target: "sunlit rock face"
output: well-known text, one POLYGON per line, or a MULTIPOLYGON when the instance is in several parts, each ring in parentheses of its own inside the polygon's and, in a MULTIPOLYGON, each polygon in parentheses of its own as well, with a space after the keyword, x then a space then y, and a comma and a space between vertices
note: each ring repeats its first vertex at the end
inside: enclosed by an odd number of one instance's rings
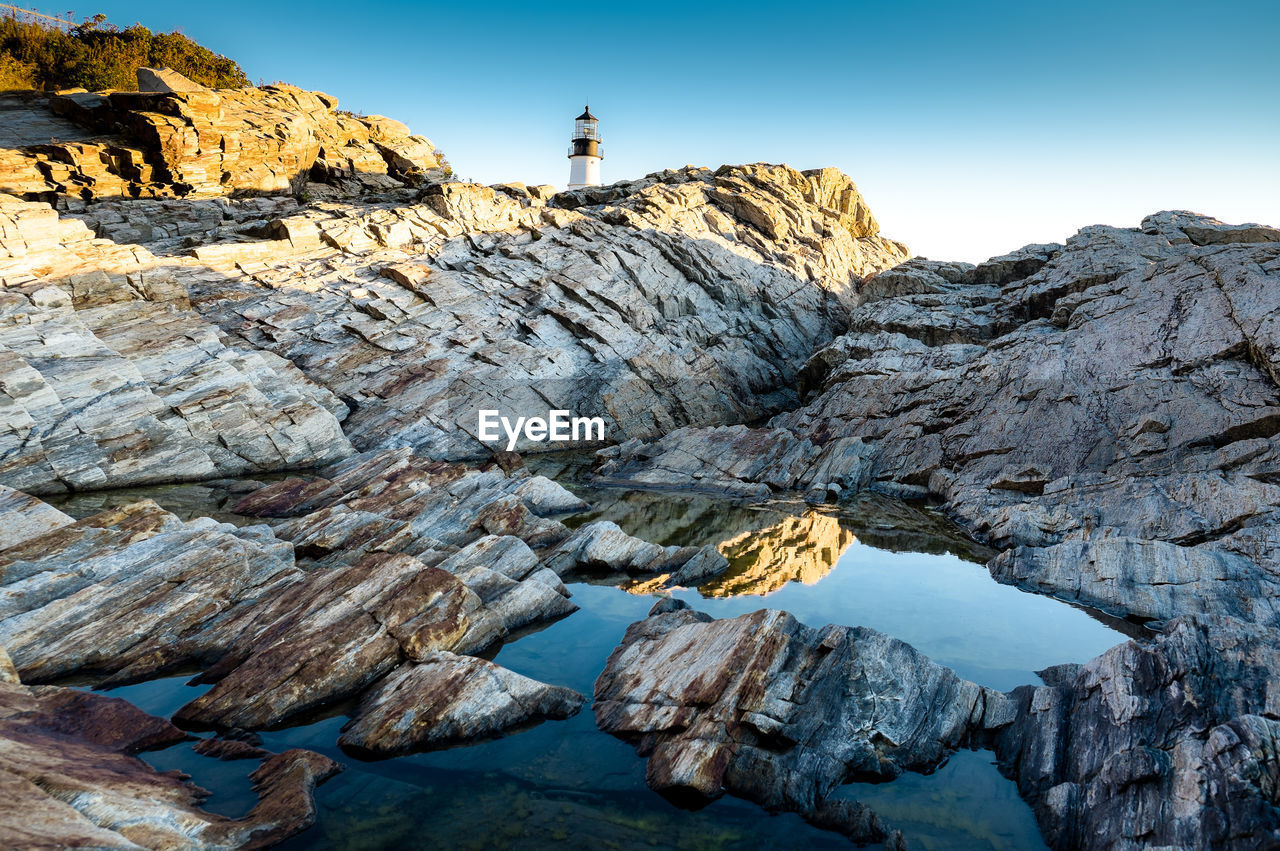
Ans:
MULTIPOLYGON (((0 149, 0 191, 61 198, 63 204, 81 212, 86 200, 108 198, 215 197, 249 193, 287 193, 313 186, 312 191, 339 195, 402 189, 442 175, 440 157, 431 142, 399 122, 380 116, 359 116, 339 111, 336 97, 283 84, 213 91, 208 89, 66 94, 24 98, 21 104, 7 103, 6 120, 57 125, 58 139, 42 138, 39 145, 8 132, 0 149)), ((127 235, 127 229, 109 228, 114 234, 127 235)))
POLYGON ((703 596, 722 597, 769 594, 790 582, 815 584, 832 570, 843 553, 856 539, 853 533, 845 528, 836 516, 810 510, 803 515, 786 517, 778 523, 765 529, 744 533, 721 543, 717 548, 729 562, 729 568, 722 576, 698 588, 703 596))
MULTIPOLYGON (((295 198, 112 201, 92 204, 75 213, 112 242, 43 204, 0 195, 0 273, 6 297, 0 333, 8 400, 0 415, 13 443, 0 483, 45 492, 198 479, 327 463, 357 450, 408 445, 439 459, 488 458, 495 445, 480 439, 478 411, 489 408, 512 418, 546 415, 552 408, 603 419, 606 441, 656 437, 675 428, 758 419, 794 404, 797 374, 809 356, 843 331, 863 278, 906 259, 906 246, 883 237, 851 180, 832 170, 800 172, 782 165, 751 165, 663 172, 610 188, 600 198, 565 198, 513 187, 434 182, 395 201, 299 204, 295 198)), ((574 443, 549 444, 522 433, 515 448, 535 452, 574 443)))
MULTIPOLYGON (((424 189, 420 203, 400 206, 320 205, 280 220, 277 239, 251 246, 207 246, 195 253, 225 274, 202 277, 195 301, 202 315, 245 341, 298 363, 307 375, 349 402, 346 433, 359 450, 397 443, 448 459, 487 456, 491 449, 479 440, 478 410, 493 409, 510 416, 545 416, 550 407, 604 418, 609 441, 658 436, 686 424, 715 424, 755 419, 795 403, 795 376, 813 351, 842 332, 862 278, 906 259, 907 248, 859 225, 857 215, 824 206, 834 191, 831 173, 809 175, 783 166, 756 164, 662 172, 585 197, 550 199, 467 184, 445 184, 424 189), (256 267, 239 259, 264 245, 256 267)), ((557 448, 522 435, 514 447, 521 452, 557 448)))
POLYGON ((47 205, 0 195, 0 462, 0 483, 39 494, 159 482, 204 479, 329 462, 353 453, 338 421, 348 410, 332 393, 309 380, 292 363, 232 338, 193 312, 183 278, 197 270, 189 263, 164 261, 142 248, 129 249, 94 237, 81 222, 61 218, 47 205))

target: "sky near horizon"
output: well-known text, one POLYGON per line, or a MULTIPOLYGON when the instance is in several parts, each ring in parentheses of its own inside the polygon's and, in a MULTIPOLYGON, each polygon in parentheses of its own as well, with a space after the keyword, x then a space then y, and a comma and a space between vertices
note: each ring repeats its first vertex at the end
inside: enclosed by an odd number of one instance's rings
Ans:
MULTIPOLYGON (((666 2, 424 4, 391 0, 187 3, 109 0, 75 12, 79 19, 100 11, 121 27, 138 21, 155 31, 177 30, 238 61, 254 82, 280 80, 338 96, 342 108, 397 118, 444 150, 460 177, 485 182, 567 183, 571 123, 589 96, 605 142, 602 178, 607 183, 670 167, 765 161, 801 168, 836 166, 855 179, 888 237, 904 241, 919 256, 976 262, 1032 242, 1060 241, 1089 223, 1135 227, 1144 215, 1163 209, 1189 209, 1232 222, 1280 223, 1280 3, 1005 2, 686 3, 666 2)), ((46 1, 19 5, 66 14, 46 1)))

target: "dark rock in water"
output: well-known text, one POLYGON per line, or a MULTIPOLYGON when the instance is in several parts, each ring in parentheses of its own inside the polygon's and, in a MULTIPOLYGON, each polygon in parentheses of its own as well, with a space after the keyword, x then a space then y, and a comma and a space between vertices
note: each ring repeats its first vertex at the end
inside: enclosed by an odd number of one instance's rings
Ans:
POLYGON ((131 754, 181 741, 188 736, 165 720, 147 715, 123 700, 63 688, 0 683, 0 846, 16 848, 69 847, 122 848, 257 848, 275 844, 313 824, 316 813, 312 795, 315 786, 340 770, 341 766, 326 757, 302 749, 267 757, 251 776, 260 801, 244 818, 234 819, 200 810, 199 805, 209 794, 176 772, 159 773, 131 754))
POLYGON ((1004 695, 960 679, 902 642, 866 628, 808 628, 784 612, 764 610, 732 619, 714 620, 678 602, 660 602, 646 620, 632 624, 596 683, 594 711, 599 728, 633 742, 648 760, 647 779, 651 788, 679 799, 704 802, 729 792, 775 810, 797 811, 821 826, 832 826, 865 841, 881 841, 887 836, 878 818, 827 799, 833 788, 851 779, 890 780, 905 770, 932 771, 951 753, 1012 720, 1014 706, 1004 695))
POLYGON ((249 741, 231 738, 215 737, 201 739, 192 750, 201 755, 223 760, 260 759, 270 755, 270 752, 249 741))
POLYGON ((586 698, 571 689, 537 682, 480 659, 438 651, 400 669, 367 694, 338 741, 342 746, 363 754, 388 756, 423 748, 444 746, 496 735, 509 728, 547 719, 562 719, 577 714, 586 698))
POLYGON ((1017 707, 1013 723, 997 734, 996 749, 1003 769, 1016 779, 1021 793, 1034 807, 1046 839, 1054 849, 1164 847, 1207 849, 1280 847, 1280 693, 1274 671, 1280 670, 1280 645, 1274 625, 1265 628, 1226 617, 1199 617, 1173 620, 1152 643, 1129 642, 1113 648, 1070 675, 1048 677, 1049 686, 1021 686, 1010 694, 1017 707))

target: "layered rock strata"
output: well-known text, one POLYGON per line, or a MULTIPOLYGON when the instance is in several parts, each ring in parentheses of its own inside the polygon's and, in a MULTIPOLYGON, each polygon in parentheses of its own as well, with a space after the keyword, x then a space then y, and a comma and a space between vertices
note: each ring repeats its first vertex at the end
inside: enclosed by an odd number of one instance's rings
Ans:
POLYGON ((548 718, 561 719, 578 713, 586 698, 571 689, 541 683, 477 658, 439 651, 389 677, 365 698, 339 740, 343 747, 365 754, 386 755, 471 741, 523 724, 548 718))
POLYGON ((796 811, 822 827, 838 830, 859 841, 882 841, 890 836, 881 822, 848 801, 830 797, 835 787, 850 780, 890 780, 905 770, 932 771, 954 750, 1011 721, 1014 705, 1007 697, 958 678, 951 670, 935 664, 904 643, 870 629, 832 626, 812 630, 784 612, 764 610, 727 620, 714 620, 678 601, 660 601, 646 620, 632 624, 595 684, 595 713, 598 727, 635 743, 640 754, 648 758, 646 780, 651 787, 677 799, 708 800, 729 792, 775 810, 796 811))
POLYGON ((15 848, 78 847, 111 848, 257 848, 270 846, 309 827, 315 820, 314 787, 340 770, 338 763, 310 751, 292 750, 276 755, 263 753, 259 767, 251 775, 259 802, 245 817, 235 819, 201 810, 200 805, 210 794, 175 772, 157 773, 133 754, 183 741, 188 736, 164 719, 149 716, 123 700, 57 687, 31 687, 0 679, 0 844, 15 848))
MULTIPOLYGON (((793 402, 796 372, 813 351, 843 329, 861 278, 905 259, 906 248, 879 236, 852 181, 831 169, 803 174, 782 166, 755 165, 658 173, 636 182, 546 201, 529 194, 457 183, 428 187, 417 206, 318 205, 280 222, 277 238, 249 263, 246 246, 231 244, 196 248, 196 257, 225 272, 191 287, 200 314, 250 344, 282 355, 347 402, 346 434, 359 449, 408 444, 433 457, 484 457, 508 439, 479 441, 479 410, 495 410, 510 418, 545 416, 551 408, 604 419, 606 440, 656 436, 682 425, 724 423, 757 418, 793 402)), ((515 449, 538 450, 582 443, 588 435, 545 444, 522 433, 515 449)))
POLYGON ((338 423, 348 410, 338 399, 279 356, 239 343, 193 313, 179 270, 173 270, 143 249, 128 249, 93 237, 79 221, 62 219, 47 205, 0 196, 0 455, 0 483, 36 493, 209 478, 332 461, 353 452, 338 423))
POLYGON ((19 137, 13 147, 0 153, 0 191, 60 202, 69 209, 81 209, 81 202, 102 198, 213 197, 243 194, 298 193, 349 195, 404 189, 442 177, 441 157, 427 138, 412 134, 404 124, 381 116, 358 116, 338 111, 336 97, 281 84, 255 88, 216 91, 197 86, 174 87, 181 76, 169 71, 176 80, 138 92, 68 93, 6 101, 5 112, 12 121, 63 120, 73 128, 30 145, 19 137))
POLYGON ((759 428, 682 429, 649 446, 631 442, 605 454, 599 475, 607 480, 666 487, 696 487, 759 496, 777 490, 881 488, 895 494, 935 495, 975 535, 1001 547, 1019 547, 992 569, 999 575, 1099 607, 1159 621, 1188 611, 1200 565, 1234 584, 1237 605, 1250 596, 1273 597, 1280 559, 1280 387, 1280 342, 1275 293, 1280 267, 1280 231, 1252 225, 1230 226, 1188 213, 1149 216, 1138 230, 1089 227, 1062 246, 1036 246, 977 267, 916 260, 871 279, 862 289, 868 302, 854 311, 853 331, 816 354, 802 372, 810 403, 759 428), (1103 538, 1169 542, 1173 547, 1142 548, 1149 564, 1157 554, 1160 568, 1129 566, 1124 581, 1093 580, 1056 570, 1039 549, 1069 543, 1073 553, 1105 553, 1123 545, 1103 538), (887 322, 888 311, 908 318, 887 322))
MULTIPOLYGON (((905 248, 882 237, 851 181, 830 169, 809 173, 761 165, 664 173, 609 189, 598 206, 574 197, 550 207, 544 192, 514 186, 430 185, 416 205, 318 203, 300 209, 293 200, 111 202, 89 205, 79 216, 103 234, 172 252, 193 241, 192 256, 162 256, 102 240, 44 205, 0 197, 0 270, 11 316, 0 340, 14 355, 8 451, 0 483, 39 492, 213 477, 324 463, 358 449, 411 445, 437 458, 486 457, 507 439, 480 441, 478 411, 491 408, 511 417, 545 415, 552 408, 603 418, 606 440, 659 435, 677 426, 752 419, 788 405, 799 365, 842 328, 860 279, 905 257, 905 248), (111 390, 83 397, 86 378, 111 390)), ((521 433, 518 448, 541 449, 599 438, 595 430, 549 445, 521 433)))
MULTIPOLYGON (((478 653, 520 627, 572 612, 567 588, 519 536, 559 540, 569 533, 558 523, 533 513, 581 505, 577 499, 545 479, 419 461, 406 450, 353 459, 325 471, 331 477, 311 479, 310 510, 276 522, 279 535, 266 525, 237 527, 202 518, 185 522, 146 500, 76 521, 26 495, 5 491, 7 548, 0 552, 0 638, 25 680, 39 682, 79 673, 107 677, 106 683, 124 683, 195 664, 206 670, 196 679, 214 687, 178 711, 176 717, 196 726, 248 729, 276 726, 304 712, 363 694, 386 675, 412 672, 419 689, 452 676, 448 665, 423 665, 439 652, 478 653)), ((490 733, 540 717, 563 717, 573 701, 548 685, 555 702, 529 702, 531 684, 491 671, 495 688, 505 687, 524 713, 493 703, 493 689, 453 706, 454 713, 474 713, 477 726, 490 733)), ((286 514, 283 503, 299 480, 285 480, 244 498, 286 514)), ((400 745, 365 737, 366 750, 393 750, 400 745)), ((385 705, 378 716, 383 730, 394 727, 385 705)), ((426 730, 425 744, 449 738, 426 730)), ((446 712, 435 723, 450 724, 446 712)))
POLYGON ((861 488, 936 498, 974 534, 1005 550, 988 564, 995 578, 1165 628, 1156 641, 1123 644, 1080 669, 1045 672, 1049 685, 1015 690, 1017 712, 996 743, 1004 765, 1034 808, 1052 847, 1265 847, 1276 842, 1275 688, 1280 570, 1280 368, 1276 294, 1280 265, 1280 230, 1257 225, 1234 226, 1187 213, 1160 213, 1133 230, 1088 227, 1062 246, 1034 246, 976 267, 915 260, 866 281, 848 334, 813 356, 800 377, 809 404, 760 428, 683 429, 647 446, 637 440, 603 453, 598 473, 608 481, 663 487, 690 487, 756 496, 797 489, 817 499, 861 488))
POLYGON ((1047 686, 1021 686, 1010 695, 1017 704, 1016 721, 998 735, 995 746, 1004 766, 1017 780, 1021 794, 1036 808, 1043 833, 1052 848, 1266 848, 1280 845, 1280 694, 1274 674, 1280 664, 1274 629, 1220 615, 1213 618, 1191 617, 1172 622, 1153 642, 1125 642, 1075 670, 1058 671, 1047 686))

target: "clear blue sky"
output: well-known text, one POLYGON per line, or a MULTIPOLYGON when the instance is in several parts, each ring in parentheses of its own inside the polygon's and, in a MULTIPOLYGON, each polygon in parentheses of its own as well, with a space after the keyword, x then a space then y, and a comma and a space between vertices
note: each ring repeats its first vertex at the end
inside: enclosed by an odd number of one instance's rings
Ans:
MULTIPOLYGON (((634 177, 665 167, 759 161, 842 168, 861 186, 887 235, 905 241, 918 255, 975 261, 1035 241, 1057 241, 1087 223, 1134 226, 1144 214, 1184 207, 1232 221, 1280 222, 1280 2, 1123 2, 571 3, 267 2, 141 0, 75 9, 80 18, 100 10, 121 26, 140 21, 154 30, 176 29, 239 61, 252 80, 282 80, 337 95, 345 108, 396 117, 443 148, 461 176, 484 182, 566 183, 570 123, 589 95, 605 141, 604 181, 634 177)), ((38 9, 63 12, 45 0, 38 9)))

